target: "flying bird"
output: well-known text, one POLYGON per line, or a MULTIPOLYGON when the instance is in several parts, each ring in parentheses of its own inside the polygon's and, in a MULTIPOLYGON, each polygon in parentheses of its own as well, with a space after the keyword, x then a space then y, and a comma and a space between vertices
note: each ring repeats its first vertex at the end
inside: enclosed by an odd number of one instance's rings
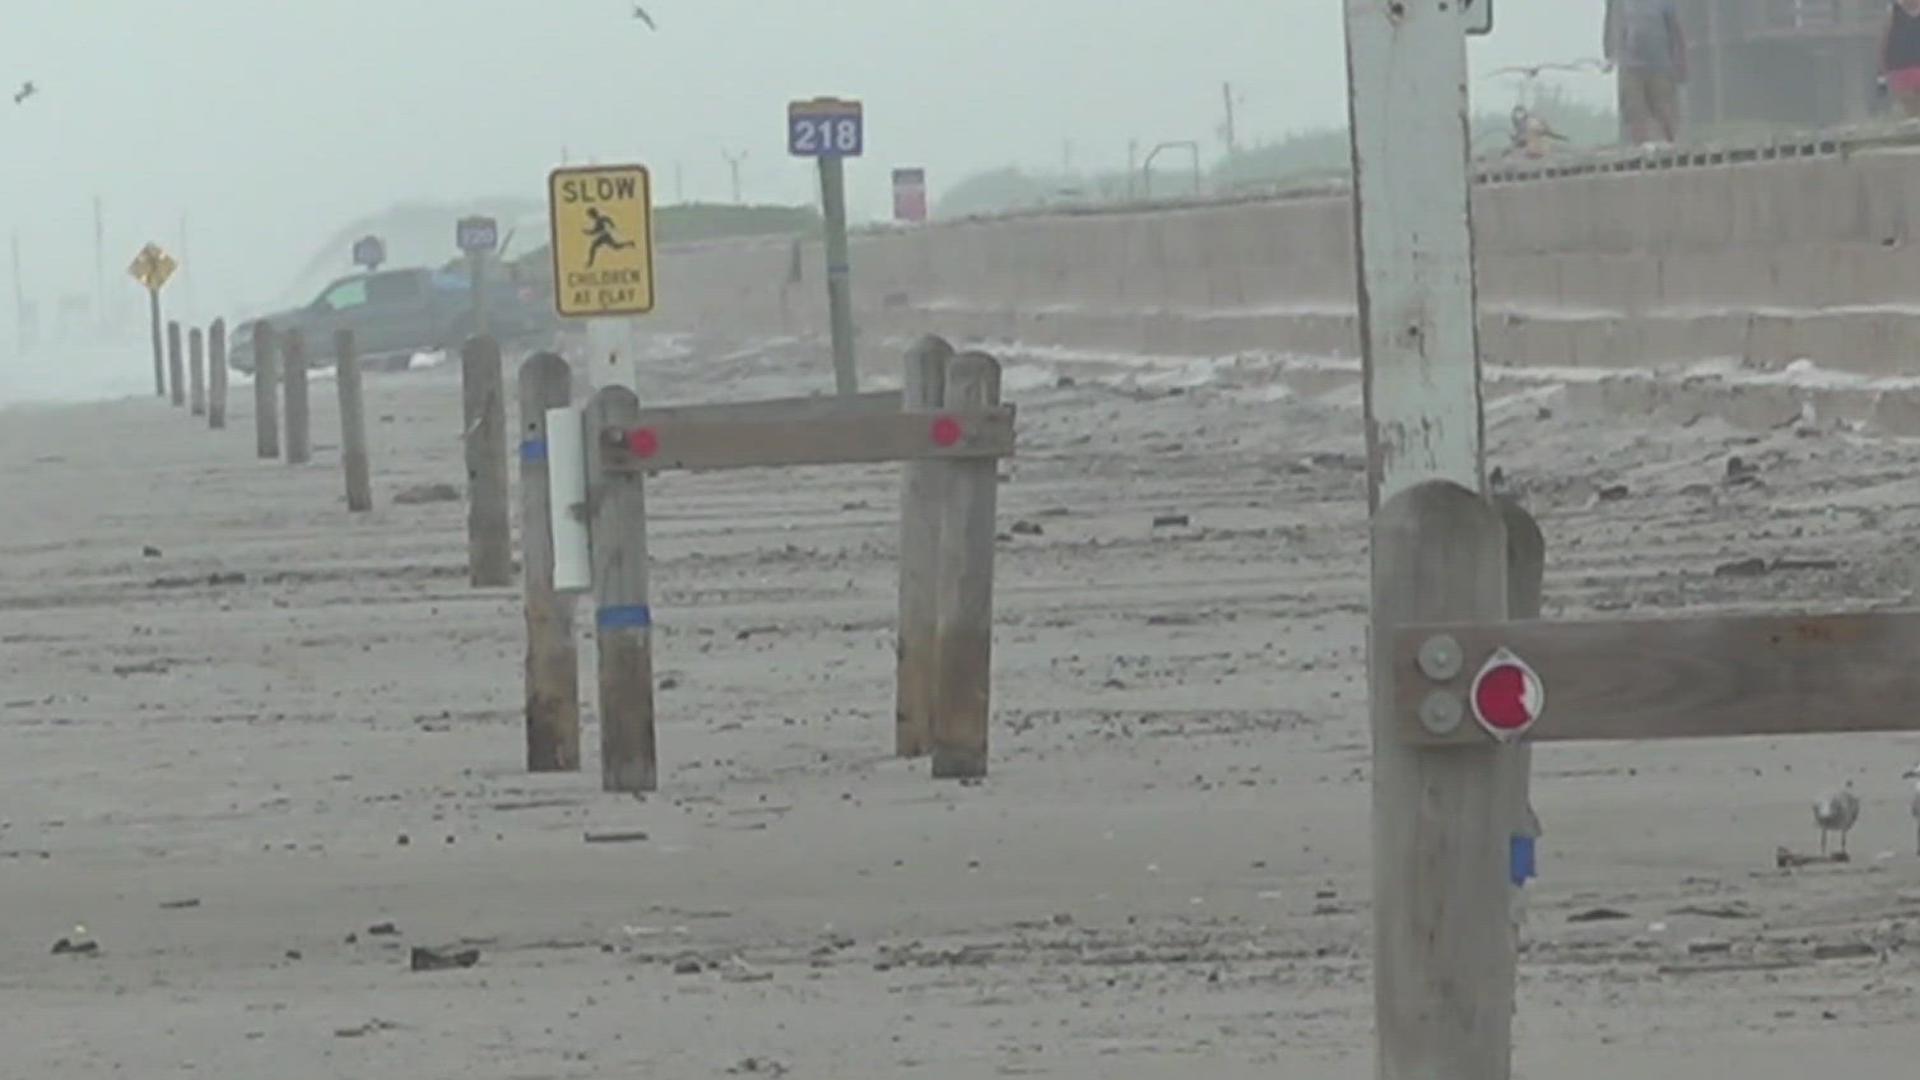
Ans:
POLYGON ((657 26, 650 14, 640 4, 634 4, 632 8, 632 17, 637 20, 641 21, 651 30, 657 30, 657 26))
POLYGON ((23 83, 13 96, 13 104, 18 105, 23 104, 27 99, 38 93, 38 89, 33 81, 29 80, 23 83))
POLYGON ((1508 66, 1496 69, 1489 73, 1488 77, 1518 75, 1530 80, 1538 78, 1545 72, 1550 71, 1579 72, 1584 71, 1599 71, 1604 69, 1606 62, 1599 60, 1582 59, 1568 62, 1548 62, 1531 65, 1508 66))
POLYGON ((1840 836, 1840 854, 1845 856, 1847 834, 1857 821, 1860 810, 1860 801, 1852 790, 1852 782, 1848 781, 1842 789, 1828 794, 1814 803, 1814 818, 1820 830, 1821 855, 1826 855, 1829 832, 1838 832, 1840 836))

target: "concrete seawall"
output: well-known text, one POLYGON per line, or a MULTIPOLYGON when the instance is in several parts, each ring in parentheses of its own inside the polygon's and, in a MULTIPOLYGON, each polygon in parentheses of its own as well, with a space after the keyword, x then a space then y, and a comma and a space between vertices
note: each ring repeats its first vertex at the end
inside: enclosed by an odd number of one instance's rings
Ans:
MULTIPOLYGON (((1629 367, 1730 356, 1768 370, 1807 356, 1828 367, 1868 374, 1905 373, 1920 343, 1920 267, 1911 236, 1920 220, 1920 152, 1895 148, 1824 157, 1481 185, 1474 198, 1485 355, 1490 362, 1586 367, 1629 367)), ((1321 195, 1216 206, 1033 216, 937 225, 857 236, 853 250, 856 316, 864 336, 935 331, 961 339, 1180 355, 1218 355, 1254 351, 1323 356, 1357 354, 1351 204, 1342 196, 1321 195)), ((780 240, 669 247, 660 252, 660 307, 649 327, 819 335, 826 329, 818 244, 804 244, 793 281, 791 241, 780 240)))

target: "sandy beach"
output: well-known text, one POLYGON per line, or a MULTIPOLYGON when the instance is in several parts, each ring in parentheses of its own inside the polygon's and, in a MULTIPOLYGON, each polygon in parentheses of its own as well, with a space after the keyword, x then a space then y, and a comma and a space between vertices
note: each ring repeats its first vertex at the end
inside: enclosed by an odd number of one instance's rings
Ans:
MULTIPOLYGON (((581 623, 588 759, 582 774, 529 776, 522 769, 520 592, 468 587, 462 503, 394 504, 403 487, 462 481, 458 373, 451 366, 367 379, 377 509, 346 513, 331 382, 315 383, 314 462, 298 468, 253 459, 250 394, 238 383, 224 433, 150 398, 0 410, 0 1077, 786 1077, 1359 1078, 1371 1075, 1363 445, 1358 390, 1334 383, 1307 393, 1260 364, 1185 368, 1065 359, 1002 349, 1021 434, 1000 503, 999 555, 991 777, 977 786, 932 783, 925 763, 892 758, 895 467, 670 475, 650 484, 662 785, 644 801, 599 792, 590 644, 581 623), (410 972, 413 946, 479 949, 471 969, 410 972), (53 954, 81 923, 97 954, 53 954)), ((1524 938, 1515 1074, 1540 1079, 1911 1076, 1920 1037, 1920 863, 1900 772, 1920 760, 1920 738, 1865 736, 1540 748, 1533 783, 1544 830, 1524 938), (1849 779, 1865 804, 1849 864, 1779 871, 1775 848, 1814 849, 1813 798, 1849 779)), ((1539 518, 1548 539, 1547 612, 1596 618, 1687 610, 1911 604, 1920 499, 1913 443, 1814 422, 1765 431, 1579 414, 1551 381, 1490 383, 1488 457, 1539 518), (1753 556, 1807 566, 1742 576, 1715 569, 1753 556), (1758 467, 1760 484, 1726 484, 1730 455, 1758 467)), ((697 339, 661 348, 640 379, 649 402, 743 399, 830 389, 820 345, 697 339)), ((867 347, 868 386, 894 378, 887 352, 867 347)))

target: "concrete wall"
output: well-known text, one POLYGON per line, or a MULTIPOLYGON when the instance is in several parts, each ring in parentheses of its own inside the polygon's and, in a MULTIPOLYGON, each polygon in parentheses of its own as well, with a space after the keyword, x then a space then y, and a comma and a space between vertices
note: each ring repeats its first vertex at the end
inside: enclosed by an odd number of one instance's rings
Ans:
MULTIPOLYGON (((1806 355, 1825 365, 1878 374, 1909 370, 1920 336, 1920 262, 1909 231, 1920 219, 1920 152, 1892 152, 1486 185, 1474 196, 1484 350, 1491 362, 1607 367, 1732 355, 1769 367, 1806 355)), ((856 237, 853 252, 856 314, 865 337, 937 332, 957 338, 1128 352, 1205 356, 1254 351, 1325 356, 1354 356, 1357 346, 1351 213, 1347 199, 1323 196, 1149 212, 1061 215, 948 224, 856 237)), ((802 250, 803 281, 789 283, 790 241, 670 247, 659 254, 660 307, 650 327, 819 335, 826 325, 821 253, 813 243, 802 250)))

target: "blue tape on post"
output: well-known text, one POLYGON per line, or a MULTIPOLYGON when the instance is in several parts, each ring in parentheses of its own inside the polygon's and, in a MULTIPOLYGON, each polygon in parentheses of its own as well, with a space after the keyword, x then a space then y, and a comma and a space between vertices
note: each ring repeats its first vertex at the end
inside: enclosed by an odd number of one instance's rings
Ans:
POLYGON ((620 605, 599 608, 596 615, 596 626, 602 630, 620 630, 649 629, 652 625, 650 606, 644 605, 620 605))
POLYGON ((520 449, 520 459, 522 463, 531 464, 546 462, 548 455, 548 447, 545 439, 528 439, 521 442, 520 449))
POLYGON ((1515 886, 1524 886, 1527 880, 1536 877, 1535 839, 1529 836, 1515 835, 1510 837, 1510 881, 1515 886))

